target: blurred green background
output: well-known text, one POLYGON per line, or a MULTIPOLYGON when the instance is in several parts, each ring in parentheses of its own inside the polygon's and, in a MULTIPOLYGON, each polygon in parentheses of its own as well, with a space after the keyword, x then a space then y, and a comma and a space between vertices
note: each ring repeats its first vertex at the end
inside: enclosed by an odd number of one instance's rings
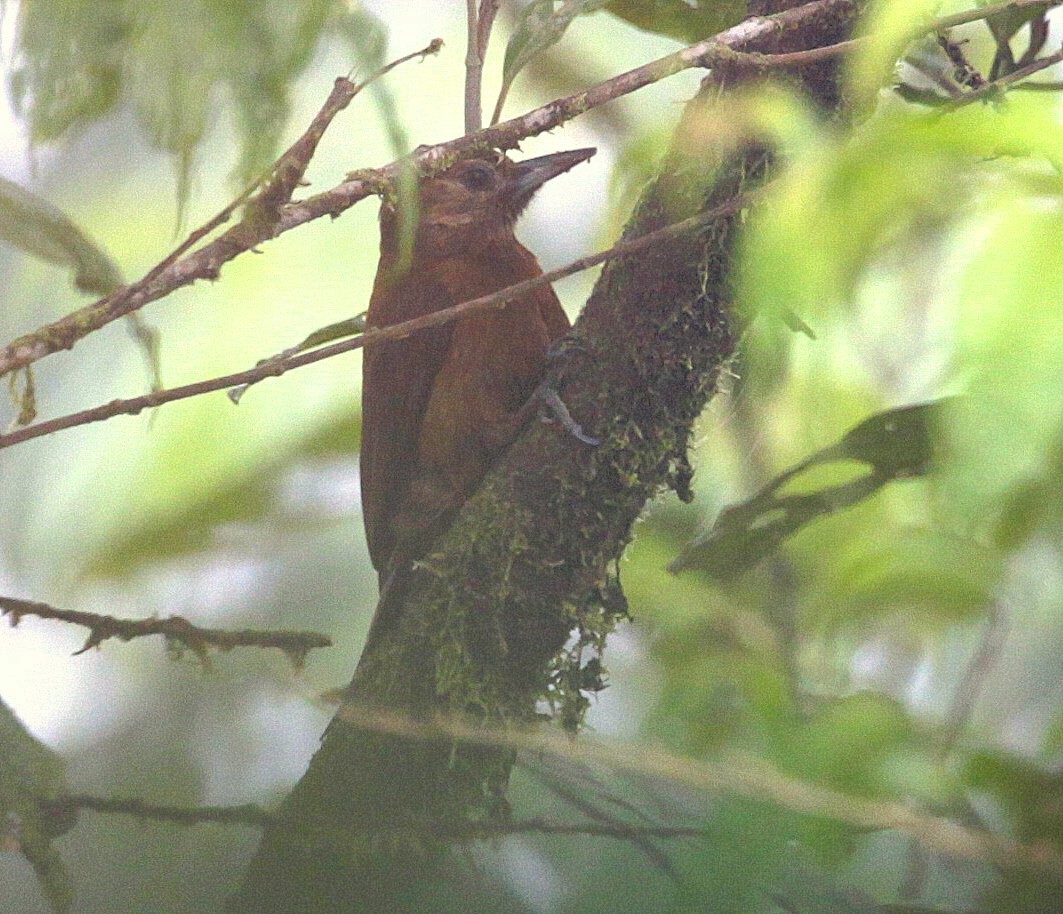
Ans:
MULTIPOLYGON (((878 12, 880 30, 845 78, 872 115, 853 130, 823 121, 794 95, 774 90, 723 102, 704 124, 704 143, 739 129, 775 140, 783 156, 778 181, 743 236, 737 305, 758 316, 699 427, 693 506, 666 495, 651 505, 620 570, 634 619, 610 640, 608 684, 589 714, 591 732, 634 760, 648 747, 693 761, 743 749, 809 784, 903 804, 1059 854, 1063 816, 1063 290, 1060 105, 1055 92, 1026 92, 938 117, 879 88, 882 61, 900 55, 895 25, 937 3, 898 3, 878 12), (929 414, 933 467, 887 484, 857 506, 812 521, 751 569, 721 568, 703 548, 683 549, 720 514, 879 410, 960 394, 929 414), (788 307, 815 331, 815 339, 789 331, 772 313, 788 307), (665 568, 682 552, 692 567, 675 576, 665 568)), ((300 775, 331 712, 316 696, 349 678, 376 598, 357 499, 358 357, 346 355, 253 387, 236 408, 221 393, 28 442, 0 453, 0 594, 129 617, 178 614, 205 626, 313 628, 335 639, 296 674, 280 655, 252 650, 176 662, 152 639, 75 656, 80 633, 33 619, 0 630, 0 695, 38 737, 67 758, 71 790, 191 805, 276 801, 300 775)), ((460 134, 465 3, 440 0, 143 3, 7 0, 0 32, 8 90, 0 127, 0 173, 65 211, 134 280, 223 204, 308 123, 338 76, 445 39, 440 56, 402 67, 336 119, 308 173, 313 193, 411 146, 460 134)), ((769 803, 723 797, 659 776, 541 759, 518 770, 512 798, 517 813, 575 820, 594 815, 706 828, 705 840, 627 842, 588 837, 517 836, 475 847, 453 885, 425 887, 425 911, 475 910, 797 912, 912 910, 1051 912, 1063 909, 1060 884, 1039 870, 941 856, 899 831, 859 829, 769 803)), ((226 266, 219 282, 186 288, 143 311, 160 334, 162 379, 168 387, 238 370, 366 307, 376 260, 375 206, 368 200, 334 221, 317 220, 226 266)), ((548 269, 612 243, 702 74, 686 72, 522 145, 527 155, 596 144, 592 164, 545 187, 518 231, 548 269)), ((217 910, 256 844, 253 830, 207 825, 186 829, 88 813, 56 845, 73 874, 80 912, 217 910)), ((669 52, 740 18, 742 4, 613 4, 644 30, 602 10, 581 17, 517 77, 505 111, 511 115, 669 52)), ((116 324, 36 366, 38 406, 44 418, 147 390, 151 377, 127 327, 116 324)), ((85 304, 65 270, 0 246, 0 342, 85 304)), ((25 860, 0 853, 0 914, 32 914, 49 909, 25 860)), ((800 495, 866 475, 866 461, 812 467, 783 490, 800 495)), ((500 80, 504 36, 521 18, 501 15, 483 93, 489 109, 500 80)), ((984 66, 993 50, 985 27, 962 29, 972 61, 984 66)), ((585 272, 557 287, 574 316, 594 278, 585 272)))

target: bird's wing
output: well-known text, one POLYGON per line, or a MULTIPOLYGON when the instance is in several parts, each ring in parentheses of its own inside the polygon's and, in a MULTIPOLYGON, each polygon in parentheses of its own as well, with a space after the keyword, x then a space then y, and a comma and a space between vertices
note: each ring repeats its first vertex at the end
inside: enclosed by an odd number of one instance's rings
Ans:
MULTIPOLYGON (((402 507, 418 468, 419 437, 433 384, 450 348, 451 332, 450 324, 420 332, 402 340, 385 342, 366 348, 363 366, 362 433, 360 467, 363 514, 370 557, 378 572, 384 573, 396 542, 393 520, 402 507)), ((445 308, 455 303, 443 286, 433 282, 401 280, 390 286, 378 285, 371 300, 368 321, 371 327, 383 327, 445 308)))
POLYGON ((572 326, 553 288, 548 285, 535 290, 534 295, 538 303, 540 314, 546 326, 549 340, 552 344, 567 333, 572 326))

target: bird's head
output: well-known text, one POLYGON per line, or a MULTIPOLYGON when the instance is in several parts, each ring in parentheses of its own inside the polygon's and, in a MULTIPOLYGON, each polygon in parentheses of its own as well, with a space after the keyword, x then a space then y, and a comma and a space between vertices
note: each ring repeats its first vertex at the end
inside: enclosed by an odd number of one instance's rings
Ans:
MULTIPOLYGON (((546 182, 588 159, 595 153, 594 147, 551 154, 515 163, 501 153, 468 158, 420 182, 418 224, 414 244, 414 257, 451 257, 480 250, 496 242, 511 239, 514 223, 539 188, 546 182)), ((385 207, 383 214, 384 228, 397 217, 385 207)))

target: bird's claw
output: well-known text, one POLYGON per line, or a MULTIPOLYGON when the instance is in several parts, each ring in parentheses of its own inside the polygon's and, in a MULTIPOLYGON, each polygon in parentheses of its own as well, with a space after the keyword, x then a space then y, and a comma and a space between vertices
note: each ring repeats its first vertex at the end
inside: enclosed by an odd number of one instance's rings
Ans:
POLYGON ((551 387, 545 387, 539 393, 539 398, 542 403, 549 411, 551 416, 542 416, 542 422, 549 422, 552 418, 574 437, 581 442, 590 446, 597 446, 601 444, 601 439, 587 434, 572 416, 566 405, 556 390, 551 387))
POLYGON ((555 362, 560 359, 569 357, 575 353, 585 353, 589 351, 585 342, 578 336, 573 333, 568 333, 551 343, 546 352, 545 359, 550 363, 555 362))

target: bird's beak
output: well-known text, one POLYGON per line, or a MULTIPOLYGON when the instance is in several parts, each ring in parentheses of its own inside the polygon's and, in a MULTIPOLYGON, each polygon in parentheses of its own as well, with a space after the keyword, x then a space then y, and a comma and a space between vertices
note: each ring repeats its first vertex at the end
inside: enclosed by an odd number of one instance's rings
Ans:
POLYGON ((507 200, 515 213, 519 213, 527 204, 538 189, 549 180, 567 171, 576 165, 587 160, 596 153, 596 148, 586 148, 547 155, 514 163, 507 171, 504 190, 507 200))

